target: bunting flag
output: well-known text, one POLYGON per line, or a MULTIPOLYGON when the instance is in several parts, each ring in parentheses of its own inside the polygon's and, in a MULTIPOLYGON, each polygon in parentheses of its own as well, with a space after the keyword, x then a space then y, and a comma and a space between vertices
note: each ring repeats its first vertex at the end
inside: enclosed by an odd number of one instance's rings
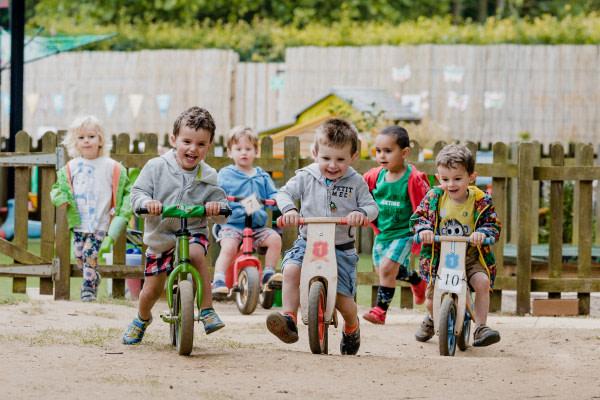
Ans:
POLYGON ((444 66, 443 73, 443 78, 444 82, 449 83, 461 83, 463 79, 464 73, 464 67, 460 66, 453 65, 444 66))
POLYGON ((171 96, 170 94, 159 94, 157 95, 156 96, 156 100, 158 108, 161 113, 163 117, 167 115, 166 114, 168 110, 171 96))
POLYGON ((463 112, 467 109, 469 100, 469 94, 458 95, 455 91, 448 91, 448 107, 451 109, 457 109, 463 112))
POLYGON ((271 78, 269 83, 271 91, 272 90, 281 90, 284 88, 285 84, 285 78, 282 76, 276 76, 271 78))
POLYGON ((109 119, 112 115, 116 107, 116 105, 118 101, 118 95, 116 94, 104 94, 104 103, 106 112, 109 119))
POLYGON ((25 99, 26 105, 30 115, 33 116, 36 110, 39 101, 40 95, 39 93, 25 93, 25 99))
POLYGON ((129 103, 132 113, 134 120, 139 114, 139 112, 144 99, 144 95, 140 94, 130 94, 129 97, 129 103))
POLYGON ((64 108, 65 100, 65 95, 61 93, 57 94, 53 94, 52 97, 52 103, 55 110, 58 116, 61 116, 62 113, 64 108))
POLYGON ((40 95, 39 103, 39 107, 42 112, 46 113, 49 107, 50 100, 49 95, 45 94, 41 94, 43 95, 40 95))
POLYGON ((2 93, 1 96, 2 108, 5 114, 6 115, 10 115, 10 94, 8 93, 2 93))
POLYGON ((504 108, 503 107, 505 102, 505 93, 501 92, 492 92, 484 91, 484 109, 488 109, 492 108, 500 110, 504 108))
POLYGON ((402 67, 398 68, 394 67, 392 67, 392 80, 395 81, 400 82, 404 82, 411 78, 411 69, 409 64, 407 64, 402 67))

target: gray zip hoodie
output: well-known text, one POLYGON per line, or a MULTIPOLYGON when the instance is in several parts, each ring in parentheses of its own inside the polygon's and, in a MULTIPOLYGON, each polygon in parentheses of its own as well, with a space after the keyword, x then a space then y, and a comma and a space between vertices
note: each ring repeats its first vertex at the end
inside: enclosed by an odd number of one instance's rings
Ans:
MULTIPOLYGON (((197 179, 185 184, 183 171, 175 159, 175 152, 172 150, 162 156, 151 159, 143 168, 131 190, 131 206, 134 211, 145 206, 149 200, 159 200, 164 205, 184 204, 189 205, 202 205, 211 201, 220 202, 222 208, 227 206, 226 194, 217 184, 217 171, 201 160, 197 179)), ((173 218, 163 219, 159 216, 144 215, 145 221, 143 241, 148 246, 147 253, 152 254, 159 254, 175 247, 176 239, 174 233, 180 229, 180 220, 173 218)), ((208 237, 207 218, 189 218, 188 223, 188 228, 191 233, 202 233, 208 237)), ((228 217, 220 216, 210 217, 215 223, 222 224, 226 223, 228 217)))
MULTIPOLYGON (((296 175, 287 182, 278 192, 276 199, 278 206, 282 213, 296 208, 294 200, 300 199, 302 204, 300 212, 302 217, 346 217, 351 211, 359 211, 366 215, 370 222, 377 217, 379 211, 378 206, 369 191, 366 181, 352 167, 340 178, 327 185, 326 178, 320 171, 317 162, 296 171, 296 175), (335 211, 331 205, 335 205, 335 211)), ((335 244, 340 245, 354 241, 356 228, 342 225, 337 225, 336 230, 335 244)), ((306 226, 299 226, 299 235, 306 239, 306 226)))

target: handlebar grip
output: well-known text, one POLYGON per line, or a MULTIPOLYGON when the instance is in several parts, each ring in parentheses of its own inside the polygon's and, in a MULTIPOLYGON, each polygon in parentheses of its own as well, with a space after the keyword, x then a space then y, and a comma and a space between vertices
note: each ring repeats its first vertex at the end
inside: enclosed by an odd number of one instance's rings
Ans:
POLYGON ((232 215, 232 211, 231 208, 227 207, 223 208, 221 208, 220 213, 219 211, 218 215, 227 216, 227 217, 232 215))
MULTIPOLYGON (((495 244, 495 238, 491 237, 486 237, 484 240, 484 244, 487 245, 491 245, 495 244)), ((420 237, 418 233, 413 236, 413 240, 416 244, 420 244, 422 242, 420 237)), ((434 238, 434 242, 439 242, 440 240, 440 236, 435 234, 434 238)))
POLYGON ((147 214, 149 213, 147 208, 146 207, 142 207, 138 209, 134 212, 139 215, 147 214))

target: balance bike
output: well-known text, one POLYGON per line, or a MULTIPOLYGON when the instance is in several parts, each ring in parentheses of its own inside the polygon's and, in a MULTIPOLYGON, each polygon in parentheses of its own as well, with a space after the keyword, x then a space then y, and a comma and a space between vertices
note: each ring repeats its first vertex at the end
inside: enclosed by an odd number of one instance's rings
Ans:
MULTIPOLYGON (((168 276, 166 287, 167 301, 171 315, 161 315, 162 320, 171 324, 170 331, 171 344, 176 347, 180 355, 190 355, 193 347, 194 321, 200 321, 200 314, 202 299, 202 278, 190 262, 189 249, 189 242, 190 232, 187 227, 187 218, 202 218, 205 214, 204 206, 171 205, 171 206, 164 205, 161 215, 162 219, 169 218, 179 218, 181 222, 180 230, 175 233, 177 240, 175 255, 175 267, 168 276), (195 294, 198 314, 194 316, 194 298, 195 294), (194 283, 197 288, 194 292, 194 283)), ((220 210, 219 215, 231 216, 231 211, 228 207, 220 210)), ((137 215, 148 214, 147 208, 141 208, 136 211, 137 215)))
MULTIPOLYGON (((301 268, 300 289, 300 303, 303 323, 308 326, 309 345, 313 354, 328 354, 328 328, 331 323, 337 328, 337 312, 334 312, 337 294, 337 280, 338 276, 337 261, 335 251, 335 232, 336 224, 346 225, 348 220, 344 217, 308 217, 299 219, 299 225, 307 225, 307 239, 306 250, 301 268)), ((279 218, 277 225, 281 227, 279 218)))
POLYGON ((276 206, 275 200, 257 198, 253 195, 245 198, 237 196, 227 196, 228 201, 237 202, 241 203, 246 213, 245 222, 245 226, 242 233, 243 237, 241 247, 228 271, 232 271, 232 275, 234 280, 228 296, 235 292, 236 305, 239 311, 243 314, 248 315, 254 312, 259 301, 263 308, 268 309, 272 307, 275 299, 275 291, 281 289, 281 282, 279 281, 269 283, 266 287, 261 288, 261 282, 260 278, 262 274, 261 262, 257 257, 253 256, 253 245, 252 214, 266 205, 276 206))
MULTIPOLYGON (((454 356, 457 345, 461 351, 465 351, 469 344, 471 324, 473 317, 473 305, 472 294, 467 281, 465 266, 466 253, 469 242, 469 237, 463 236, 443 236, 435 235, 434 242, 441 242, 440 263, 435 280, 433 303, 433 316, 434 328, 439 337, 439 350, 441 356, 454 356)), ((494 244, 494 238, 485 237, 484 244, 494 244)), ((417 243, 421 242, 420 236, 416 234, 413 239, 417 243)))

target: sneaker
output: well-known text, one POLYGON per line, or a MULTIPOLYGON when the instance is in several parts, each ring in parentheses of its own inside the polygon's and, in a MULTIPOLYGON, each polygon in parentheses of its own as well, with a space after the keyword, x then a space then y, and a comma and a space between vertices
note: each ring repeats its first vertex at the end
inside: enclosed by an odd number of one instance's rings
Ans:
POLYGON ((426 280, 422 280, 416 285, 412 285, 411 283, 411 291, 413 292, 414 296, 414 302, 416 305, 420 305, 424 303, 426 299, 425 292, 426 294, 426 289, 428 284, 426 280))
POLYGON ((280 273, 276 273, 272 271, 267 270, 264 274, 262 279, 262 283, 263 287, 265 287, 269 286, 269 288, 276 289, 281 289, 282 284, 283 280, 283 275, 280 273))
POLYGON ((102 279, 101 276, 98 271, 96 271, 95 276, 93 283, 93 287, 94 295, 97 295, 97 291, 102 279))
POLYGON ((374 324, 385 324, 386 315, 386 311, 383 310, 380 306, 376 306, 362 316, 364 319, 374 324))
POLYGON ((421 325, 417 331, 416 330, 415 336, 416 340, 421 342, 425 342, 432 338, 435 334, 433 321, 428 314, 424 319, 421 325))
POLYGON ((474 333, 474 337, 473 346, 476 347, 488 346, 500 341, 500 335, 498 331, 492 329, 485 325, 480 325, 475 329, 474 333))
POLYGON ((147 327, 151 324, 153 320, 151 315, 149 320, 143 321, 139 315, 137 315, 129 326, 124 334, 123 339, 123 343, 127 345, 136 344, 142 341, 143 336, 147 327))
POLYGON ((219 296, 224 295, 228 295, 229 293, 229 288, 228 288, 223 280, 215 280, 212 285, 212 292, 213 296, 215 295, 219 296))
POLYGON ((340 351, 342 355, 354 355, 358 352, 360 345, 360 326, 358 326, 355 332, 351 334, 346 334, 342 328, 342 338, 340 344, 340 351))
POLYGON ((90 302, 95 301, 97 300, 96 295, 96 291, 94 288, 87 286, 83 286, 81 290, 80 295, 81 301, 86 302, 90 302))
POLYGON ((201 312, 201 318, 200 318, 203 323, 206 334, 210 334, 224 327, 225 326, 216 313, 213 309, 206 309, 201 312))
POLYGON ((271 312, 268 316, 266 322, 268 330, 282 341, 289 344, 297 342, 299 338, 297 329, 296 324, 291 316, 287 315, 283 315, 278 312, 271 312))

